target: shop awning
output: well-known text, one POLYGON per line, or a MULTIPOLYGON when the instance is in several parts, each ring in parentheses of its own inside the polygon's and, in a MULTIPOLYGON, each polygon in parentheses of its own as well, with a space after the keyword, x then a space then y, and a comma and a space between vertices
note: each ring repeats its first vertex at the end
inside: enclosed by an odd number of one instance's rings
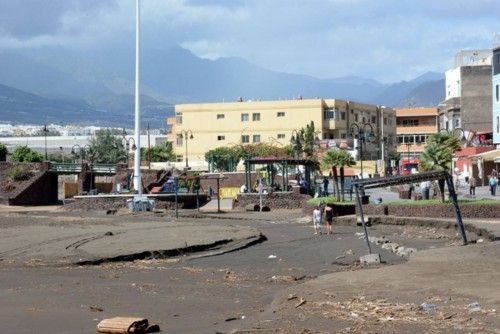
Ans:
POLYGON ((470 156, 470 158, 475 159, 482 159, 485 161, 493 161, 496 163, 500 163, 500 149, 495 149, 497 150, 494 150, 486 152, 473 155, 470 156))

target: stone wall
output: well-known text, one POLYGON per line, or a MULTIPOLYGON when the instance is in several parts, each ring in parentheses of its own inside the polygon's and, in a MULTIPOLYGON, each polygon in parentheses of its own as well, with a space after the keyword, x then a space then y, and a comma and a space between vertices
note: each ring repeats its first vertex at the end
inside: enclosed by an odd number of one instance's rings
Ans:
MULTIPOLYGON (((266 206, 271 209, 299 209, 306 205, 307 200, 311 198, 310 196, 293 192, 275 192, 270 194, 263 194, 263 207, 266 206)), ((244 194, 238 194, 237 198, 235 202, 235 208, 239 210, 245 210, 245 207, 252 205, 259 205, 259 194, 253 193, 246 193, 244 194)))
MULTIPOLYGON (((64 206, 66 210, 115 210, 122 208, 126 208, 127 200, 133 198, 132 194, 131 196, 88 196, 76 197, 74 201, 64 206)), ((161 196, 149 197, 155 200, 155 209, 175 209, 175 196, 170 194, 161 196)), ((178 196, 178 209, 196 209, 196 194, 182 194, 178 196)), ((207 203, 208 199, 208 195, 200 194, 199 197, 199 203, 200 207, 207 203)))
MULTIPOLYGON (((454 218, 455 216, 452 204, 417 205, 364 205, 363 208, 364 214, 369 215, 385 215, 405 217, 422 217, 445 218, 454 218)), ((466 204, 464 205, 460 205, 460 210, 463 218, 500 218, 500 204, 490 204, 486 205, 476 204, 466 204)))

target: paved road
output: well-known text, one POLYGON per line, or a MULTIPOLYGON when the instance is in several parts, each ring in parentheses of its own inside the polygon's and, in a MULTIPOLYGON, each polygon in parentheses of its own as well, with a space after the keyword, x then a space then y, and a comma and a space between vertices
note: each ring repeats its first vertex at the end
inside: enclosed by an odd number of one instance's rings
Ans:
MULTIPOLYGON (((284 289, 310 280, 316 276, 334 272, 356 269, 354 263, 358 256, 366 253, 366 245, 355 233, 361 232, 359 227, 336 226, 334 235, 314 236, 312 227, 302 223, 298 216, 288 213, 272 213, 268 215, 256 214, 222 215, 218 218, 193 219, 192 223, 207 223, 228 228, 236 227, 255 228, 263 232, 269 240, 263 243, 238 251, 217 256, 196 258, 180 257, 171 259, 108 264, 99 266, 67 267, 34 266, 12 267, 0 264, 0 319, 5 333, 91 333, 100 319, 116 316, 144 316, 160 324, 167 333, 214 333, 252 324, 284 289)), ((422 248, 441 247, 457 240, 454 231, 444 231, 439 238, 434 238, 437 232, 432 229, 421 235, 398 226, 373 226, 370 231, 371 235, 384 235, 403 244, 411 242, 412 247, 422 248)), ((386 264, 396 264, 404 262, 403 258, 374 246, 386 264)))

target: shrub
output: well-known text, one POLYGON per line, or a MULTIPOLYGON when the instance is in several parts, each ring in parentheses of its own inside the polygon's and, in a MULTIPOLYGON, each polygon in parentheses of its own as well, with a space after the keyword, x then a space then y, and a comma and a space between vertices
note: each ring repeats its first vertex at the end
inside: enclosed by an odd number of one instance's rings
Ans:
POLYGON ((2 143, 0 143, 0 161, 6 161, 6 159, 8 152, 7 147, 2 143))
POLYGON ((26 146, 18 146, 14 151, 11 156, 11 161, 16 162, 42 162, 43 160, 43 156, 26 146))
POLYGON ((28 168, 29 167, 16 165, 17 166, 13 166, 6 171, 6 175, 15 181, 23 181, 28 180, 33 176, 33 172, 28 168))

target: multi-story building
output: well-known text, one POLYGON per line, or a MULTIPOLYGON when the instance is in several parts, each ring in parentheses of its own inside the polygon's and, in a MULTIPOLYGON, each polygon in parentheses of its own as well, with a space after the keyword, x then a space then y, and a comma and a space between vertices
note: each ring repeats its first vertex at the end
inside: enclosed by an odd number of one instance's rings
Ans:
POLYGON ((397 151, 401 153, 403 157, 418 157, 425 148, 427 139, 431 135, 437 133, 438 129, 438 108, 404 108, 402 109, 396 109, 397 126, 396 130, 397 134, 397 151))
POLYGON ((493 50, 492 69, 492 95, 493 123, 493 143, 500 149, 500 46, 499 46, 493 50))
POLYGON ((491 50, 475 50, 473 51, 461 51, 456 55, 454 68, 446 71, 445 76, 446 85, 445 100, 439 106, 439 128, 449 130, 460 128, 466 131, 481 132, 479 133, 491 131, 491 104, 492 100, 491 96, 492 88, 491 73, 492 65, 491 67, 492 54, 491 50))
POLYGON ((175 118, 170 118, 167 122, 171 125, 172 131, 169 138, 174 142, 174 147, 179 161, 185 161, 187 156, 190 165, 199 168, 206 165, 204 156, 206 152, 217 147, 266 142, 284 146, 290 143, 294 131, 301 129, 313 120, 320 139, 342 139, 347 138, 351 125, 355 123, 368 123, 365 129, 370 131, 371 127, 377 140, 365 145, 363 154, 364 160, 375 159, 381 159, 383 152, 386 157, 396 146, 386 144, 390 141, 380 139, 395 138, 396 128, 396 122, 395 111, 390 108, 349 101, 334 99, 297 99, 299 100, 234 102, 228 103, 185 104, 175 105, 175 118))

